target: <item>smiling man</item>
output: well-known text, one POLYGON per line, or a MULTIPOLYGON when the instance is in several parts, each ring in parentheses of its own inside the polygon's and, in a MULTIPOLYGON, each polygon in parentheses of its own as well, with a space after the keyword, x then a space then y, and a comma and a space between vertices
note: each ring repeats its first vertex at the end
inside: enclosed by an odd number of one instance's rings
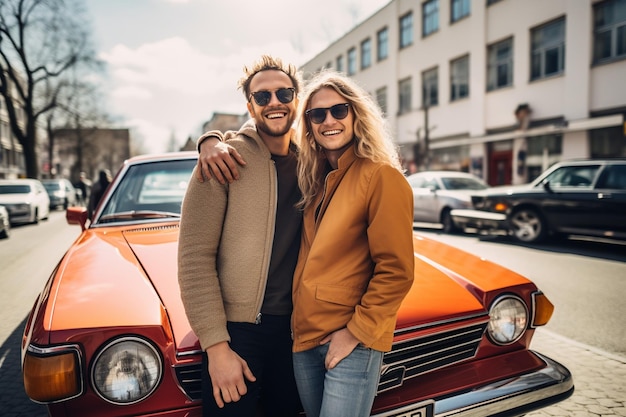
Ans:
MULTIPOLYGON (((178 275, 182 298, 189 321, 205 353, 203 384, 203 416, 254 416, 259 403, 267 416, 296 416, 301 408, 293 374, 290 316, 292 311, 291 288, 300 242, 302 215, 295 206, 301 197, 297 182, 296 146, 292 126, 296 116, 297 94, 300 90, 301 78, 295 67, 270 56, 262 56, 260 60, 245 69, 239 86, 247 100, 247 108, 251 118, 238 132, 227 132, 223 138, 247 163, 240 170, 239 180, 227 185, 216 181, 190 181, 183 203, 180 226, 178 275)), ((194 175, 202 178, 202 169, 199 164, 194 175)))

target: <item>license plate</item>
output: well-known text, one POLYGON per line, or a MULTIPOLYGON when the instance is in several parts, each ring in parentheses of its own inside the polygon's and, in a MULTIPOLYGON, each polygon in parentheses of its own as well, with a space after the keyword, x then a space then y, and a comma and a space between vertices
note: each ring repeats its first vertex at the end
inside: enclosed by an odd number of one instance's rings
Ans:
POLYGON ((389 417, 434 417, 434 401, 426 401, 420 403, 409 405, 411 406, 404 407, 391 413, 386 413, 382 416, 389 417))

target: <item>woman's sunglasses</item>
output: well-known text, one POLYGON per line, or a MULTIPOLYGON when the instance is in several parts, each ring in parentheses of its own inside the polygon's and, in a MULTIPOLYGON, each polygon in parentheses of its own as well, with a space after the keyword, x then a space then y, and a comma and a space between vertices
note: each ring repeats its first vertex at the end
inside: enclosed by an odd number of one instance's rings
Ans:
MULTIPOLYGON (((294 98, 295 94, 295 88, 281 88, 275 91, 274 93, 279 101, 284 104, 292 102, 294 98)), ((265 106, 271 101, 272 91, 263 90, 263 91, 254 92, 250 94, 254 99, 257 105, 261 106, 265 106)))
POLYGON ((324 122, 327 116, 327 112, 329 111, 334 119, 339 120, 346 118, 348 114, 350 105, 349 103, 341 103, 328 108, 316 108, 305 111, 306 115, 312 123, 316 124, 320 124, 324 122))

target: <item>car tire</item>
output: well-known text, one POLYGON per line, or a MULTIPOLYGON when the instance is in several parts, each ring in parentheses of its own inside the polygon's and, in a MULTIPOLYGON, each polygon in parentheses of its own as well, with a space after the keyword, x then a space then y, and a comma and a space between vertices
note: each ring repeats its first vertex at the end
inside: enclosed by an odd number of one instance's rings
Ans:
POLYGON ((447 208, 442 211, 441 217, 441 221, 443 228, 443 232, 449 234, 454 234, 459 232, 459 228, 456 227, 452 218, 451 213, 451 208, 447 208))
POLYGON ((517 240, 524 243, 536 243, 541 241, 547 236, 547 225, 542 215, 536 210, 532 208, 519 208, 512 213, 509 219, 509 229, 512 236, 517 240))

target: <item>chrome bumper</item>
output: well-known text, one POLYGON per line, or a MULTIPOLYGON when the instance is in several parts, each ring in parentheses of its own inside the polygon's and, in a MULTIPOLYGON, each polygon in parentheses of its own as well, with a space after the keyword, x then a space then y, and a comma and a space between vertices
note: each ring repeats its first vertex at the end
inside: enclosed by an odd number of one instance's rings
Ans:
MULTIPOLYGON (((559 363, 545 356, 533 351, 547 365, 541 370, 512 378, 494 382, 457 395, 441 399, 435 399, 434 410, 435 417, 482 417, 496 415, 500 417, 506 416, 510 417, 521 416, 535 410, 560 402, 573 394, 574 390, 573 378, 569 370, 559 363)), ((411 416, 413 410, 422 410, 429 401, 374 415, 373 417, 411 416)))
POLYGON ((453 221, 456 226, 462 229, 465 228, 474 228, 483 230, 486 229, 493 229, 508 230, 508 223, 506 214, 502 213, 497 213, 478 210, 466 209, 455 209, 450 212, 453 221))
POLYGON ((574 391, 574 384, 572 376, 568 369, 559 363, 534 351, 534 353, 546 363, 546 367, 538 371, 506 380, 498 381, 459 395, 437 401, 435 405, 435 416, 440 417, 454 416, 459 417, 482 417, 497 414, 501 416, 520 416, 537 409, 559 402, 571 396, 574 391))

